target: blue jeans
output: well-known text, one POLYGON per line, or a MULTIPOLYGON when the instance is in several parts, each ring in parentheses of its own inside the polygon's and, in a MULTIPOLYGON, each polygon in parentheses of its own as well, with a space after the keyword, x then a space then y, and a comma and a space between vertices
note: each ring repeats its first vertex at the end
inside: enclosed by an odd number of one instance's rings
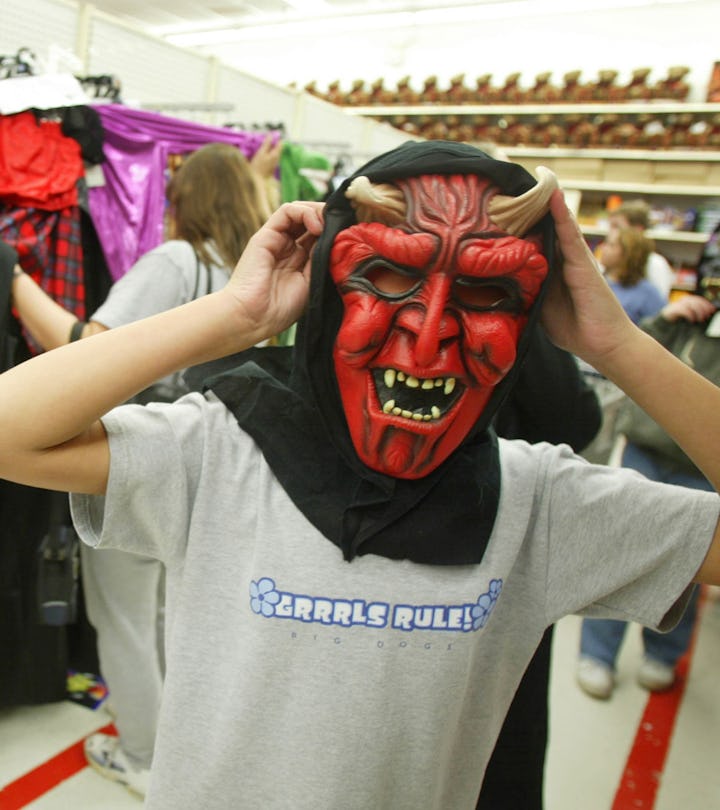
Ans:
MULTIPOLYGON (((662 633, 646 628, 642 630, 643 646, 647 657, 673 667, 688 648, 696 619, 699 591, 696 586, 683 616, 677 626, 668 633, 662 633)), ((613 669, 628 626, 627 622, 607 619, 583 619, 581 633, 580 654, 601 661, 613 669)), ((623 453, 622 466, 636 470, 651 480, 709 491, 714 490, 704 477, 676 471, 664 465, 662 461, 629 442, 623 453)))

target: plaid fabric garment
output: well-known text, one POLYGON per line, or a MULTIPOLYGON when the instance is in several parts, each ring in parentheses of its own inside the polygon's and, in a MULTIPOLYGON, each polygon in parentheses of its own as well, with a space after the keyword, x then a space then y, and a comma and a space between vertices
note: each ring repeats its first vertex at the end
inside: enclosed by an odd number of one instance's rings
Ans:
MULTIPOLYGON (((85 320, 86 314, 80 211, 76 205, 56 211, 47 211, 31 208, 16 208, 0 204, 0 237, 18 251, 20 265, 50 297, 80 320, 85 320)), ((35 354, 41 350, 24 329, 24 337, 35 354)))

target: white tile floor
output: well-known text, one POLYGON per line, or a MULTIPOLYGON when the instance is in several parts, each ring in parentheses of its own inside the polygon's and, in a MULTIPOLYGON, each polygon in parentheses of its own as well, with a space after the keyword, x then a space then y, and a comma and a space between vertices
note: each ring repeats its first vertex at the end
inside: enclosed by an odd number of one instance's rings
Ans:
MULTIPOLYGON (((632 627, 619 660, 619 686, 610 702, 599 702, 585 696, 575 685, 573 675, 580 620, 571 616, 560 623, 555 634, 551 702, 551 730, 546 779, 546 810, 720 810, 720 602, 713 595, 704 602, 686 688, 655 800, 649 803, 638 800, 612 805, 647 701, 647 693, 634 683, 634 671, 640 656, 639 632, 632 627)), ((45 706, 18 708, 0 711, 0 785, 7 785, 110 720, 103 710, 93 711, 68 701, 45 706)), ((123 789, 85 768, 26 806, 38 810, 136 810, 143 805, 123 789)), ((0 810, 7 808, 0 790, 0 810)))

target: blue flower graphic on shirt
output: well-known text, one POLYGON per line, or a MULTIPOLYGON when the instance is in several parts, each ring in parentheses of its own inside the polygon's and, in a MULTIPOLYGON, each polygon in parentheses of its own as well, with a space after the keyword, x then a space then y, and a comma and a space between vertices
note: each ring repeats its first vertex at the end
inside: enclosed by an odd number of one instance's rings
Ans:
POLYGON ((502 589, 502 580, 496 579, 492 579, 489 585, 488 593, 483 594, 477 599, 477 603, 471 609, 471 614, 473 621, 473 630, 478 630, 485 626, 496 603, 502 589))
POLYGON ((275 582, 270 578, 264 577, 257 581, 251 581, 250 586, 251 608, 257 614, 261 614, 266 617, 270 617, 274 615, 276 606, 280 600, 280 595, 276 589, 275 582))
POLYGON ((493 579, 490 583, 489 588, 489 594, 494 603, 499 596, 502 589, 502 580, 497 579, 493 579))

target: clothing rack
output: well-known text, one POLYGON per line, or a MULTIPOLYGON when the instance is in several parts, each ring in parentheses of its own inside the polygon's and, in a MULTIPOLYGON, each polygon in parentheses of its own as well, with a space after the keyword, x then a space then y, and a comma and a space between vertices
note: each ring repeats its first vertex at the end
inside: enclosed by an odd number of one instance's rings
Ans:
POLYGON ((0 55, 0 79, 4 79, 35 75, 35 70, 36 56, 28 47, 22 47, 13 55, 0 55))
POLYGON ((238 131, 263 132, 278 132, 283 139, 287 135, 285 122, 265 122, 264 123, 254 122, 249 124, 245 122, 227 122, 222 125, 223 127, 238 131))
POLYGON ((352 146, 349 142, 329 141, 304 140, 296 143, 307 148, 323 150, 327 149, 335 151, 352 151, 352 146))
POLYGON ((294 142, 308 149, 323 152, 329 157, 333 159, 343 159, 352 162, 364 162, 377 156, 378 152, 359 151, 349 142, 303 140, 294 142))
POLYGON ((83 89, 91 98, 100 99, 121 103, 120 95, 121 89, 121 81, 115 76, 107 74, 95 76, 77 76, 75 77, 80 83, 83 89))
POLYGON ((235 108, 234 104, 223 102, 162 102, 160 103, 146 103, 142 105, 142 109, 152 112, 162 113, 195 112, 232 112, 235 108))

